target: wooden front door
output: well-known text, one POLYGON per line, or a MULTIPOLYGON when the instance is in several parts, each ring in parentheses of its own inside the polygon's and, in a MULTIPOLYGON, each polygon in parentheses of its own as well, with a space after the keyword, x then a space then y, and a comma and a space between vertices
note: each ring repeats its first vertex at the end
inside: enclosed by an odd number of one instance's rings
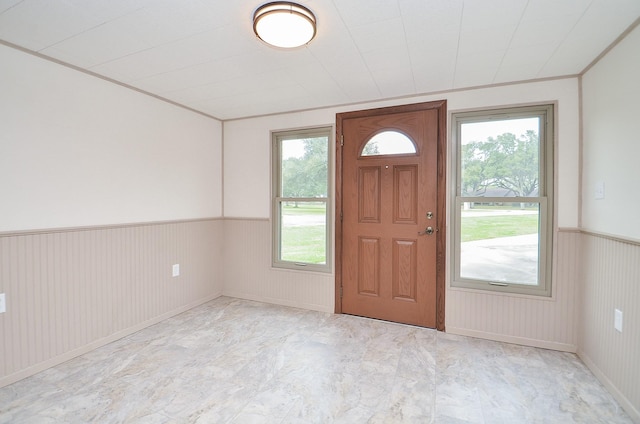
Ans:
POLYGON ((351 314, 440 329, 444 330, 444 200, 445 182, 444 178, 446 101, 347 113, 337 115, 338 144, 337 153, 337 214, 340 224, 337 231, 336 312, 351 314))

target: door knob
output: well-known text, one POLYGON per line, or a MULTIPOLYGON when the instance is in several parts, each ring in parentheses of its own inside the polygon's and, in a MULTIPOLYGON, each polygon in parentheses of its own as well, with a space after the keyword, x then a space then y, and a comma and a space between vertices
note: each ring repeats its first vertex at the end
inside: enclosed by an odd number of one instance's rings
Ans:
POLYGON ((423 231, 418 233, 418 235, 429 235, 433 234, 434 230, 433 227, 429 226, 423 231))

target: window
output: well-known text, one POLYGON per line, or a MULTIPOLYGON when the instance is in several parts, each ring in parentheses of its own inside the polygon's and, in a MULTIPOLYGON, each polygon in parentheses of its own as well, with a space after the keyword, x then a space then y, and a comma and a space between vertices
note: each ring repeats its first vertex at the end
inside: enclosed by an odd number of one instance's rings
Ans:
POLYGON ((416 147, 409 137, 402 133, 395 131, 384 131, 377 134, 370 139, 363 148, 361 156, 396 155, 401 154, 416 154, 416 147))
POLYGON ((456 146, 455 181, 455 204, 452 209, 453 235, 452 286, 547 296, 551 295, 551 279, 553 172, 553 107, 549 105, 453 114, 452 131, 456 146))
POLYGON ((314 129, 273 133, 273 224, 274 228, 273 265, 277 267, 331 272, 330 227, 331 208, 329 203, 330 177, 331 173, 329 149, 332 131, 331 127, 314 129))

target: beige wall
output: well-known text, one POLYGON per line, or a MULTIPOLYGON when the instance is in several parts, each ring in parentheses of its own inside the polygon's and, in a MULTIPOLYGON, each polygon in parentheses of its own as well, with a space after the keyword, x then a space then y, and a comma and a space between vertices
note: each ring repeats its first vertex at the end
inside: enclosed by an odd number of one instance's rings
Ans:
POLYGON ((265 253, 271 252, 271 221, 264 219, 225 219, 225 234, 224 241, 225 265, 223 270, 224 294, 228 296, 279 304, 289 306, 326 312, 333 312, 333 275, 319 272, 302 272, 271 267, 271 256, 265 253))
POLYGON ((0 315, 0 387, 62 362, 219 296, 222 291, 222 256, 223 220, 209 220, 63 230, 0 235, 0 291, 6 295, 7 312, 0 315), (172 277, 172 264, 180 264, 180 277, 172 277))
POLYGON ((640 26, 636 28, 582 77, 583 114, 582 227, 589 232, 582 235, 581 265, 582 269, 579 294, 581 307, 578 319, 580 323, 579 342, 579 354, 590 367, 617 397, 636 421, 640 422, 640 312, 640 226, 638 222, 640 179, 638 160, 640 156, 640 132, 637 124, 640 113, 640 84, 638 78, 640 74, 640 26), (614 309, 623 311, 623 329, 621 333, 614 329, 614 309), (605 182, 605 199, 595 199, 595 185, 599 181, 605 182))
POLYGON ((640 299, 640 244, 586 233, 581 235, 581 265, 579 298, 581 309, 578 319, 580 323, 578 354, 595 374, 614 395, 636 422, 640 422, 640 311, 637 306, 640 299), (619 332, 614 329, 614 309, 623 311, 623 331, 619 332))
POLYGON ((462 290, 450 287, 447 294, 447 332, 545 348, 572 352, 576 351, 578 338, 577 327, 578 294, 579 290, 577 276, 579 272, 579 232, 575 230, 561 230, 555 233, 553 280, 553 294, 551 298, 546 297, 503 294, 499 295, 482 291, 462 290))

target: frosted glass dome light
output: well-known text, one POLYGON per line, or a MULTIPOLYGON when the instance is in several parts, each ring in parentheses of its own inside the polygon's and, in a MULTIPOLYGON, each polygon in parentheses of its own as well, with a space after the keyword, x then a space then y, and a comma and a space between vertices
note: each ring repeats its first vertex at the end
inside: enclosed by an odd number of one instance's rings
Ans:
POLYGON ((316 19, 313 13, 308 9, 295 3, 289 2, 272 2, 263 5, 258 8, 254 14, 253 21, 253 27, 256 34, 261 40, 273 46, 283 48, 293 48, 302 46, 306 44, 314 38, 316 34, 316 19))

